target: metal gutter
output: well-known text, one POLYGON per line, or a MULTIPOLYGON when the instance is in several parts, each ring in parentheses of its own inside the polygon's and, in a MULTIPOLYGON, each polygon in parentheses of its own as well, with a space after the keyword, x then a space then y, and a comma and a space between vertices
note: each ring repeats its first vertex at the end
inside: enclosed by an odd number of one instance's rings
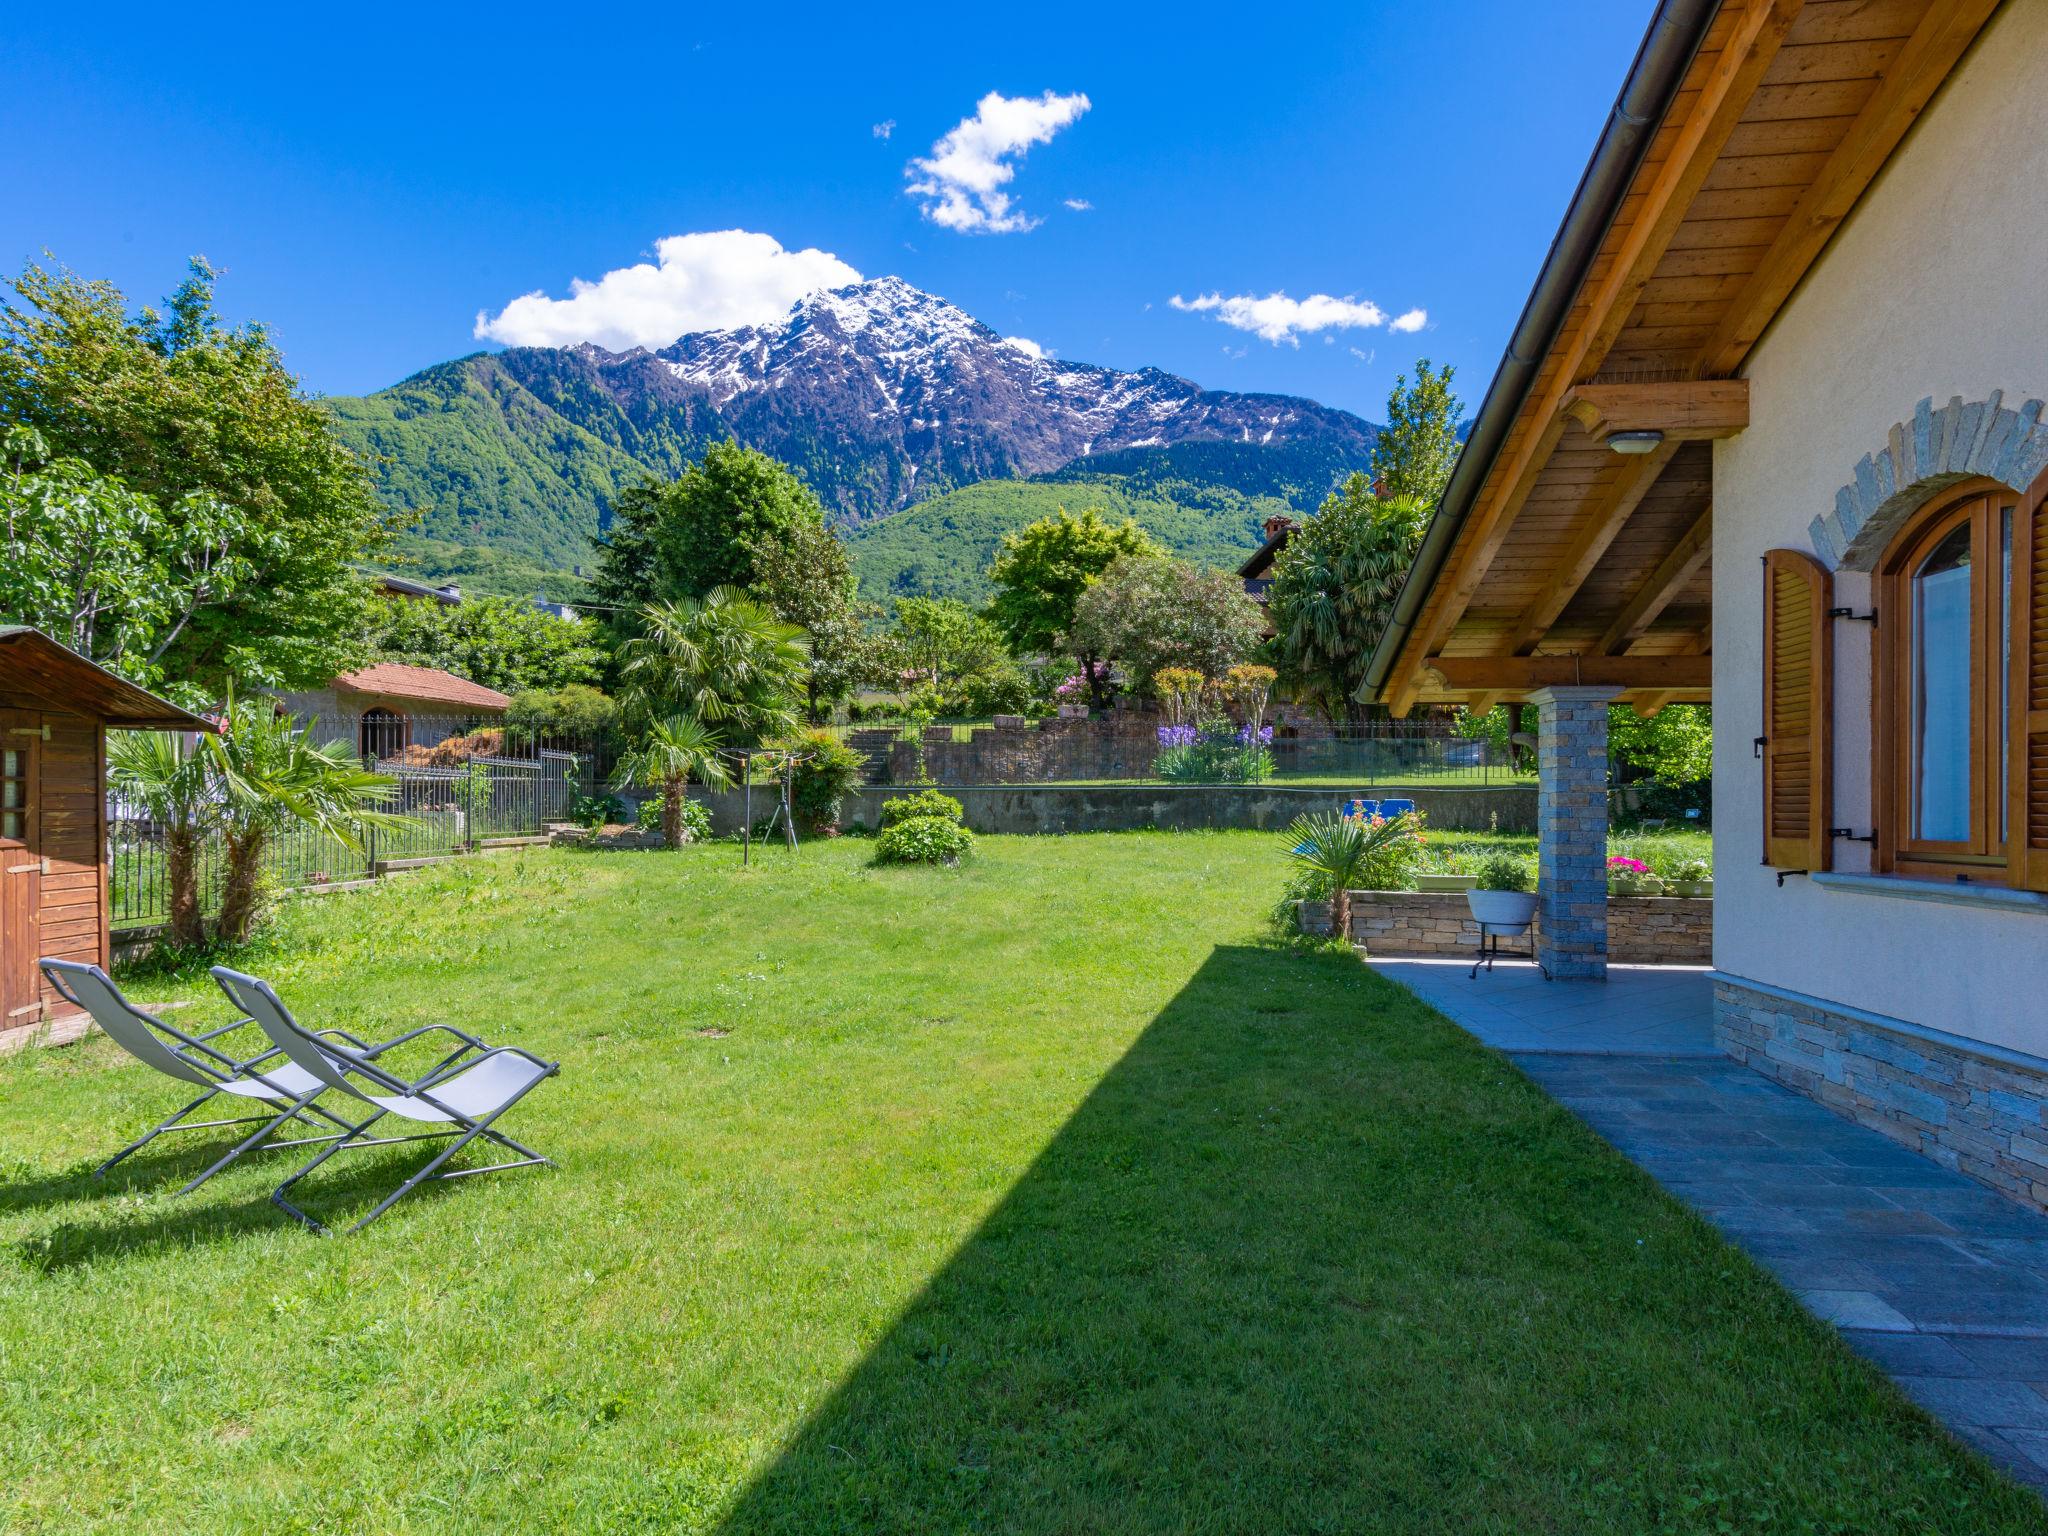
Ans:
POLYGON ((1359 696, 1378 698, 1483 485, 1631 185, 1639 167, 1721 5, 1721 0, 1663 0, 1646 34, 1549 252, 1399 595, 1388 626, 1376 644, 1359 696))

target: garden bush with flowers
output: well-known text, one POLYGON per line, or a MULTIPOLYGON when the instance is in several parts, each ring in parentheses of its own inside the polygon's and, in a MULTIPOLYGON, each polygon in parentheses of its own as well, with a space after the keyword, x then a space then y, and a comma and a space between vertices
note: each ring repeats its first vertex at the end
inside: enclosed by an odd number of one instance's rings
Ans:
POLYGON ((1153 765, 1154 775, 1171 783, 1261 784, 1272 777, 1275 763, 1270 749, 1274 732, 1264 718, 1276 674, 1271 668, 1238 665, 1216 680, 1192 669, 1164 668, 1152 680, 1169 720, 1157 730, 1159 750, 1153 765))

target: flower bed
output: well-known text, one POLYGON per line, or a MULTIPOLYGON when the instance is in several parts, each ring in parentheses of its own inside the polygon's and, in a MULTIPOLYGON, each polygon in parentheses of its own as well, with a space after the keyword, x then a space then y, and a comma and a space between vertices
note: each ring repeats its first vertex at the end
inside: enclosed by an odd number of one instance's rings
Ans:
MULTIPOLYGON (((1478 947, 1478 933, 1462 893, 1360 890, 1351 892, 1351 939, 1376 958, 1473 957, 1478 947)), ((1609 959, 1618 964, 1711 964, 1712 955, 1712 901, 1702 898, 1614 896, 1608 899, 1609 959)), ((1304 901, 1298 909, 1304 932, 1328 933, 1328 903, 1304 901)), ((1539 910, 1532 936, 1542 928, 1539 910)))

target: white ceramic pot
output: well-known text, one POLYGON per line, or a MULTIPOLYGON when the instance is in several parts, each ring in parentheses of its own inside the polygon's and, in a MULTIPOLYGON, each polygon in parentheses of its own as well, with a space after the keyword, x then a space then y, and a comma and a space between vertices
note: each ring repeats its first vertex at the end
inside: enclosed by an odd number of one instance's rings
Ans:
POLYGON ((1497 932, 1525 929, 1533 922, 1538 900, 1536 893, 1472 889, 1465 893, 1470 913, 1474 920, 1497 932))

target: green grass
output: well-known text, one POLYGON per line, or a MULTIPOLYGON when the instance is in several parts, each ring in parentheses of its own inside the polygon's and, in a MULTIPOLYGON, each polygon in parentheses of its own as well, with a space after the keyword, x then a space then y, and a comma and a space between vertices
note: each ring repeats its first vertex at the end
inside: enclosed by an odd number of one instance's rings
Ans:
MULTIPOLYGON (((181 1096, 101 1041, 0 1062, 0 1521, 8 1532, 1245 1532, 2038 1531, 2041 1507, 1945 1436, 1770 1280, 1511 1068, 1344 953, 1277 945, 1258 926, 1286 871, 1271 833, 988 838, 960 871, 871 869, 857 840, 763 854, 744 872, 730 846, 612 856, 553 849, 478 858, 288 910, 251 963, 312 1023, 382 1035, 445 1017, 559 1057, 565 1066, 507 1124, 562 1165, 430 1187, 357 1238, 316 1240, 266 1203, 287 1153, 251 1159, 184 1201, 167 1195, 207 1152, 148 1150, 102 1185, 89 1168, 181 1096)), ((361 1153, 298 1191, 328 1218, 363 1212, 418 1156, 403 1146, 361 1153)), ((134 979, 138 1000, 189 1000, 188 1026, 227 1017, 197 975, 134 979)))

